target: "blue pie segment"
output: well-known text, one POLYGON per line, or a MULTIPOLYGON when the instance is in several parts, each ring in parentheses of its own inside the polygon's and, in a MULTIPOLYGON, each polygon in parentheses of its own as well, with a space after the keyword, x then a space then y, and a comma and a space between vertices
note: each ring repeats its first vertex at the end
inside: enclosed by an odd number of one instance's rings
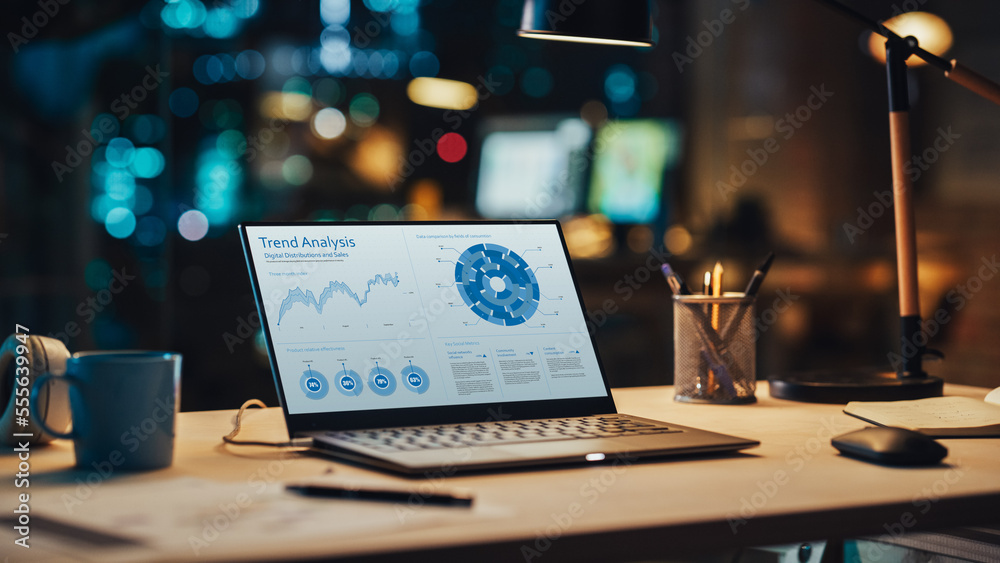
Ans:
POLYGON ((457 260, 455 272, 456 283, 465 302, 476 315, 491 323, 502 326, 520 325, 530 319, 537 309, 540 292, 535 275, 526 262, 517 254, 502 246, 488 243, 474 245, 465 250, 457 260))

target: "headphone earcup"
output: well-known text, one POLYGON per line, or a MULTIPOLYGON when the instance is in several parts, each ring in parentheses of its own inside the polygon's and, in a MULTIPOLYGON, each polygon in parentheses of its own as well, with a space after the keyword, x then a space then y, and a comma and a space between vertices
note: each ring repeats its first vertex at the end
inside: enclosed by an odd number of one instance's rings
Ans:
POLYGON ((0 407, 4 408, 0 421, 0 442, 12 445, 22 442, 42 443, 51 441, 54 437, 42 430, 28 410, 28 393, 19 389, 26 386, 31 392, 38 394, 38 409, 46 424, 56 430, 69 428, 71 418, 67 385, 50 380, 40 389, 34 390, 35 379, 47 372, 62 376, 66 369, 66 361, 71 356, 65 345, 58 339, 35 335, 14 334, 9 336, 0 348, 0 407), (18 365, 16 359, 19 355, 28 358, 22 365, 18 365), (18 372, 20 367, 28 367, 26 375, 23 370, 18 372), (18 347, 22 347, 23 354, 18 354, 18 347))

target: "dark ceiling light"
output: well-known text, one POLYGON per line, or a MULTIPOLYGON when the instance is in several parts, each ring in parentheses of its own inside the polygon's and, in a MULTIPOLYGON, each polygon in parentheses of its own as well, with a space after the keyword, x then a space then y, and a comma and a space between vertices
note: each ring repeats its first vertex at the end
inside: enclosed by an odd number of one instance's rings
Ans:
POLYGON ((653 46, 650 0, 526 0, 518 36, 561 41, 630 46, 653 46))

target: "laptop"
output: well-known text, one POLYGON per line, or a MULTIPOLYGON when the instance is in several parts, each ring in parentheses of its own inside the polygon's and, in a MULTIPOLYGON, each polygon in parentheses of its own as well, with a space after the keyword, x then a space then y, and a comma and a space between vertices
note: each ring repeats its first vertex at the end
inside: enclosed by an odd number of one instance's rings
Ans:
POLYGON ((336 457, 405 474, 424 474, 552 464, 568 464, 733 451, 760 445, 750 440, 618 413, 588 323, 558 221, 480 222, 353 222, 243 223, 239 227, 278 394, 291 438, 311 437, 314 450, 336 457))

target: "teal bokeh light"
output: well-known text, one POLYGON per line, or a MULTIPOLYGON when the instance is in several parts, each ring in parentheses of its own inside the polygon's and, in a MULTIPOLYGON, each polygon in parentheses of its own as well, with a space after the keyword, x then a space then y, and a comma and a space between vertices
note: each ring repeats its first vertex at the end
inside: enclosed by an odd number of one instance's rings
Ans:
POLYGON ((154 178, 160 175, 164 169, 165 165, 165 159, 162 153, 158 149, 151 147, 142 147, 135 150, 135 154, 133 159, 129 168, 133 175, 138 178, 154 178))
POLYGON ((105 158, 110 165, 117 168, 126 168, 131 164, 135 156, 136 151, 134 145, 129 139, 122 137, 116 137, 109 141, 105 154, 105 158))
POLYGON ((134 232, 136 225, 136 219, 132 211, 124 207, 116 207, 110 210, 105 220, 105 227, 108 233, 115 238, 122 239, 126 238, 134 232))

